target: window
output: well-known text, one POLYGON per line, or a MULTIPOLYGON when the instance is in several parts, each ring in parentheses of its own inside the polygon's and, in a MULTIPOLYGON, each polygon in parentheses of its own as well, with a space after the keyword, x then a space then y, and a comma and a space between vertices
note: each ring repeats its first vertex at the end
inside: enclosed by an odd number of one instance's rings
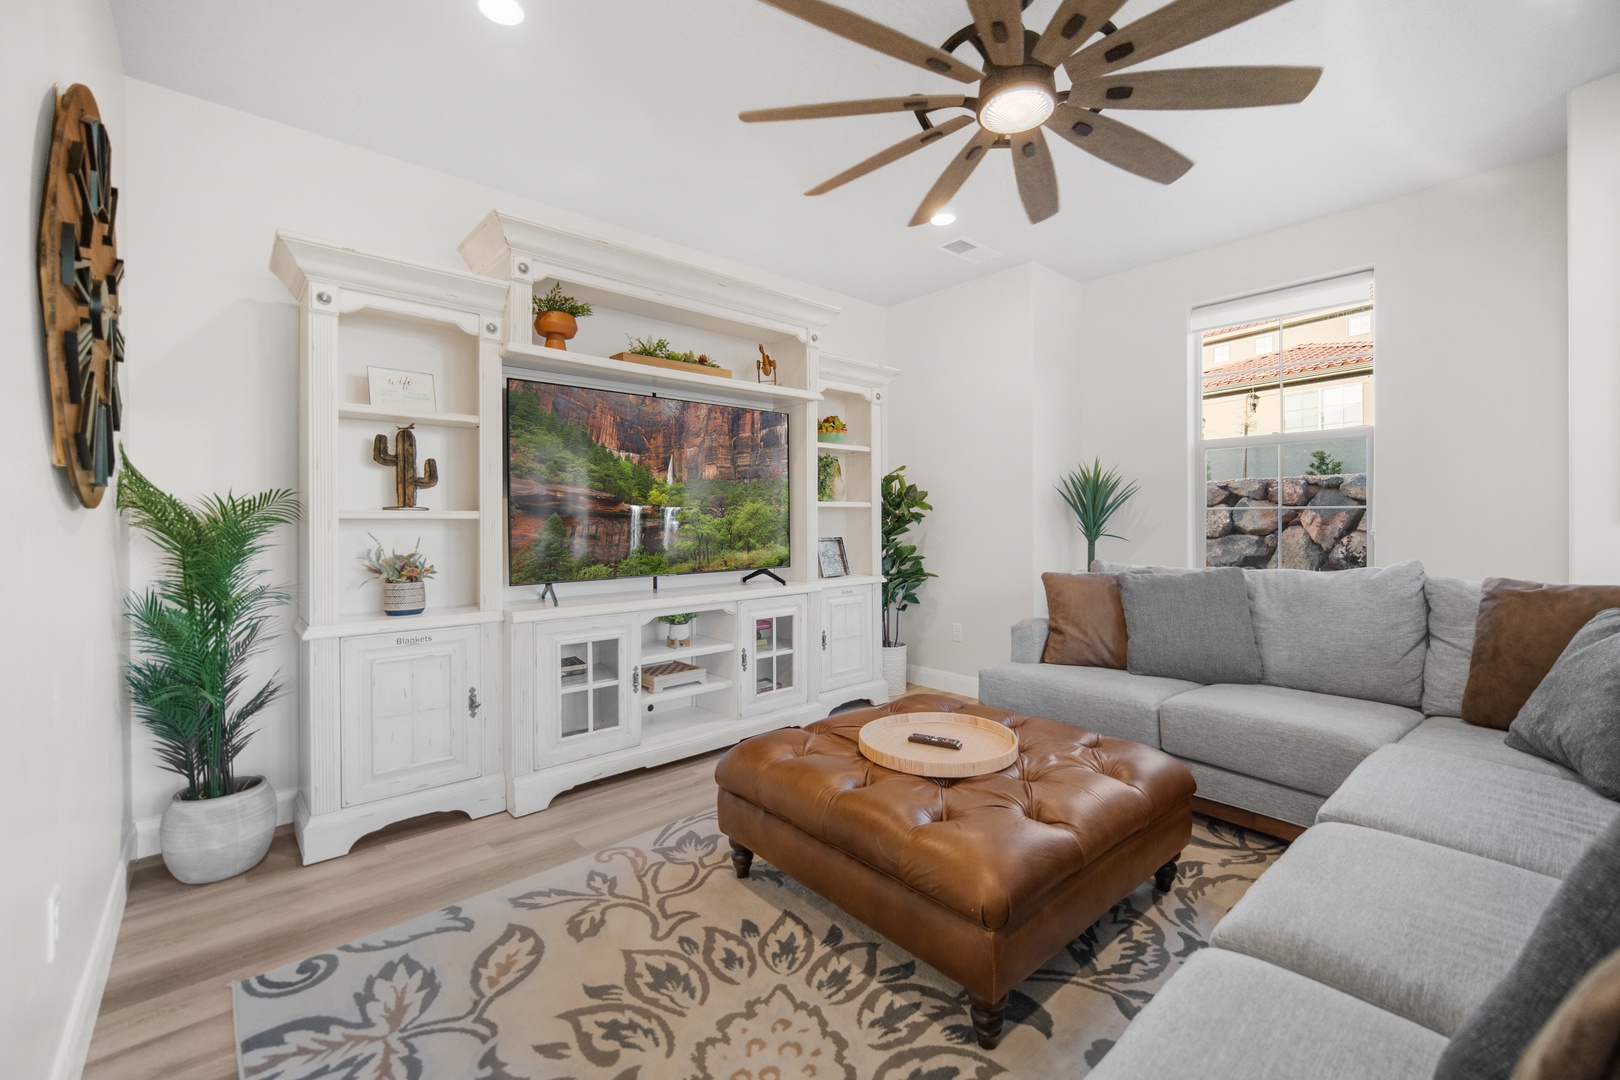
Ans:
POLYGON ((1191 348, 1198 359, 1199 425, 1193 437, 1197 471, 1203 478, 1193 516, 1204 528, 1198 541, 1204 565, 1331 570, 1368 566, 1373 506, 1371 494, 1374 364, 1372 278, 1368 272, 1193 310, 1191 348))

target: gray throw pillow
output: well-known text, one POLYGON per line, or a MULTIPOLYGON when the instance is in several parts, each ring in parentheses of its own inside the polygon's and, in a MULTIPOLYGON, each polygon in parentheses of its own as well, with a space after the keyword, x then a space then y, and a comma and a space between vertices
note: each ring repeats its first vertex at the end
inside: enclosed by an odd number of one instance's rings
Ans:
POLYGON ((1174 574, 1135 571, 1118 575, 1128 631, 1127 668, 1131 673, 1180 679, 1205 684, 1259 682, 1261 674, 1261 657, 1255 641, 1243 571, 1236 568, 1221 568, 1174 574))
POLYGON ((1433 1080, 1508 1080, 1525 1050, 1568 993, 1590 970, 1620 946, 1620 889, 1614 885, 1620 877, 1620 823, 1619 819, 1591 843, 1560 886, 1512 967, 1456 1032, 1440 1058, 1433 1080))
POLYGON ((1426 716, 1460 717, 1464 692, 1468 677, 1482 590, 1481 582, 1430 576, 1425 579, 1424 591, 1428 609, 1428 650, 1425 662, 1421 708, 1426 716))
POLYGON ((1512 722, 1505 740, 1506 745, 1562 765, 1578 773, 1594 790, 1611 799, 1620 799, 1620 608, 1598 612, 1575 635, 1512 722))

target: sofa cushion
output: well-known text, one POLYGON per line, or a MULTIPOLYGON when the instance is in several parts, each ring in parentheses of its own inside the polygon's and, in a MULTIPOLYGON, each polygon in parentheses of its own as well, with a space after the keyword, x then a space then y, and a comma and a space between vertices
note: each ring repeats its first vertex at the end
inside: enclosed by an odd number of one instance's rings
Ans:
POLYGON ((1210 942, 1290 969, 1448 1036, 1457 1029, 1510 968, 1560 884, 1556 879, 1485 858, 1382 831, 1329 822, 1309 829, 1246 893, 1212 933, 1210 942))
MULTIPOLYGON (((1505 1080, 1533 1038, 1576 984, 1620 945, 1620 821, 1616 821, 1596 839, 1566 877, 1513 964, 1455 1034, 1436 1071, 1436 1080, 1505 1080)), ((1276 871, 1274 866, 1256 887, 1276 871)))
POLYGON ((1134 675, 1114 669, 1055 665, 1008 663, 980 671, 979 700, 992 707, 1063 721, 1106 735, 1159 746, 1159 707, 1163 701, 1197 687, 1193 682, 1134 675))
POLYGON ((1032 618, 1022 620, 1014 624, 1011 631, 1011 660, 1016 663, 1032 664, 1039 663, 1044 652, 1046 639, 1049 631, 1049 621, 1044 618, 1032 618))
POLYGON ((1428 609, 1428 649, 1425 660, 1422 711, 1427 715, 1460 716, 1475 634, 1475 627, 1482 589, 1481 583, 1456 578, 1428 576, 1425 580, 1424 591, 1428 609))
POLYGON ((1126 665, 1127 630, 1117 577, 1106 574, 1066 574, 1042 573, 1048 607, 1049 631, 1042 659, 1043 663, 1124 669, 1126 665))
POLYGON ((1562 1002, 1546 1025, 1540 1030, 1514 1070, 1511 1080, 1616 1080, 1620 1075, 1620 952, 1615 952, 1590 972, 1562 1002))
POLYGON ((1328 573, 1288 569, 1247 571, 1244 576, 1265 684, 1416 708, 1422 701, 1428 618, 1422 563, 1411 561, 1381 568, 1367 568, 1328 573))
POLYGON ((1334 821, 1392 832, 1489 858, 1555 877, 1563 877, 1595 837, 1620 816, 1620 806, 1576 782, 1499 763, 1400 744, 1382 747, 1364 761, 1322 807, 1317 822, 1334 821))
POLYGON ((1135 674, 1180 679, 1200 683, 1257 683, 1261 674, 1260 656, 1256 646, 1242 571, 1232 567, 1183 574, 1127 573, 1118 576, 1128 629, 1128 670, 1135 674))
POLYGON ((1530 753, 1574 769, 1590 787, 1611 799, 1620 799, 1620 609, 1608 609, 1593 617, 1571 641, 1513 721, 1504 742, 1508 747, 1530 753))
POLYGON ((1323 796, 1299 790, 1239 772, 1183 757, 1177 757, 1191 772, 1197 784, 1198 795, 1202 798, 1305 827, 1313 824, 1324 801, 1323 796))
POLYGON ((1194 689, 1167 700, 1160 709, 1160 744, 1168 752, 1321 796, 1331 795, 1358 764, 1378 747, 1396 741, 1424 719, 1419 712, 1393 705, 1264 685, 1214 685, 1194 689))
POLYGON ((1428 1080, 1446 1043, 1442 1035, 1291 971, 1224 949, 1203 949, 1193 954, 1137 1016, 1089 1076, 1090 1080, 1345 1080, 1428 1080))
POLYGON ((1476 622, 1476 633, 1461 716, 1471 724, 1502 729, 1507 728, 1576 633, 1601 610, 1620 606, 1620 586, 1553 585, 1499 578, 1486 579, 1476 622))
POLYGON ((1506 731, 1470 725, 1458 718, 1434 715, 1428 718, 1401 739, 1400 745, 1418 747, 1510 765, 1519 768, 1572 780, 1579 781, 1578 775, 1561 765, 1505 746, 1506 731))

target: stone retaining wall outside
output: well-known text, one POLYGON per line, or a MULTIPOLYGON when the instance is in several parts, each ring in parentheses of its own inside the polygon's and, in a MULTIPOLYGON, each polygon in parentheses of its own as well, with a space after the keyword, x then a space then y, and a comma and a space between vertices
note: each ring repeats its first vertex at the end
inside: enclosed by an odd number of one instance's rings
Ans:
POLYGON ((1239 479, 1207 482, 1206 565, 1317 570, 1351 569, 1367 565, 1366 507, 1367 490, 1366 473, 1334 475, 1308 475, 1270 479, 1239 479))

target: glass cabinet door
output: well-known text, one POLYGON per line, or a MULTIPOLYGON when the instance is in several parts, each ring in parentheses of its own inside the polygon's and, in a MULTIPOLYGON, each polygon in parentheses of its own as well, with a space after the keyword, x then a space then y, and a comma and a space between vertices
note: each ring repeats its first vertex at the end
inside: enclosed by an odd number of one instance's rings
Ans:
POLYGON ((621 674, 623 645, 618 638, 595 640, 564 641, 559 662, 560 736, 563 740, 578 736, 620 727, 623 720, 619 690, 623 681, 621 674))
POLYGON ((635 672, 629 627, 599 626, 559 627, 542 633, 537 649, 538 679, 536 730, 537 769, 632 745, 637 731, 629 701, 635 672))
POLYGON ((749 711, 760 712, 806 700, 800 643, 806 613, 803 603, 791 607, 754 605, 743 612, 745 632, 742 662, 744 700, 755 705, 749 711))

